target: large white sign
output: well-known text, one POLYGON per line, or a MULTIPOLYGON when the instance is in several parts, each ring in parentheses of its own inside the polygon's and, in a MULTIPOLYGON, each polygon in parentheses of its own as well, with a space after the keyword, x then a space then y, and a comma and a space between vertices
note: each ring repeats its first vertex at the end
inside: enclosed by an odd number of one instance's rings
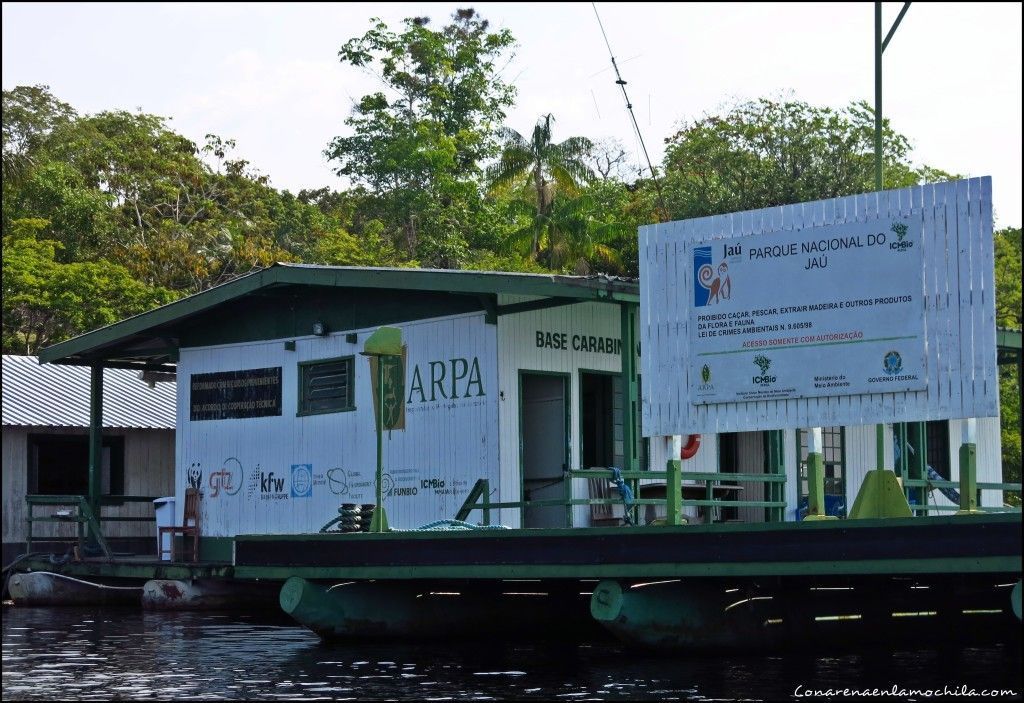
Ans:
POLYGON ((887 217, 867 221, 697 243, 691 249, 693 279, 690 297, 690 403, 698 404, 920 390, 926 388, 921 218, 887 217))
POLYGON ((729 432, 996 416, 998 412, 998 370, 996 365, 991 179, 977 178, 644 226, 640 228, 640 337, 643 392, 640 399, 644 436, 729 432))

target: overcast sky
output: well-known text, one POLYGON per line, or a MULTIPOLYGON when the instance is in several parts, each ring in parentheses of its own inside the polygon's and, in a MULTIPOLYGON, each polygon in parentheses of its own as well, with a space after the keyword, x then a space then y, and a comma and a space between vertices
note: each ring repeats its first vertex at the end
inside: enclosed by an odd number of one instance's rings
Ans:
MULTIPOLYGON (((377 80, 336 60, 342 42, 364 32, 375 15, 396 27, 403 17, 425 15, 442 24, 458 5, 442 3, 244 4, 3 4, 2 84, 5 90, 21 84, 48 84, 56 95, 84 113, 110 109, 136 109, 171 117, 173 128, 198 141, 210 132, 237 140, 238 152, 282 189, 342 185, 321 154, 331 137, 342 133, 353 99, 378 88, 377 80)), ((873 4, 865 2, 837 4, 597 4, 629 90, 653 160, 661 160, 663 141, 681 120, 690 120, 740 99, 787 95, 819 105, 840 107, 855 99, 873 100, 873 4)), ((914 3, 886 52, 884 114, 914 143, 914 160, 968 176, 992 175, 997 226, 1021 225, 1021 3, 914 3)), ((515 56, 502 74, 518 87, 518 105, 509 113, 508 125, 527 133, 540 114, 556 115, 555 140, 575 135, 618 138, 633 152, 637 147, 591 4, 474 4, 495 27, 508 27, 519 42, 515 56)), ((888 27, 902 3, 889 2, 884 9, 888 27)))

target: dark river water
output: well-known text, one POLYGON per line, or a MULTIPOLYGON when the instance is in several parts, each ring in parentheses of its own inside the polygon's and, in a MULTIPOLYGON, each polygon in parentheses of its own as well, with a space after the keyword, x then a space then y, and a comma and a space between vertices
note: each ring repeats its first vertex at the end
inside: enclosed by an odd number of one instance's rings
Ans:
MULTIPOLYGON (((138 699, 487 700, 491 699, 608 700, 807 699, 793 692, 846 688, 925 688, 1012 689, 1018 697, 1021 690, 1020 646, 952 647, 891 650, 881 645, 866 651, 764 655, 721 655, 663 654, 634 650, 612 642, 546 644, 540 632, 536 642, 503 642, 499 632, 482 642, 415 644, 322 644, 315 635, 275 612, 262 616, 209 613, 147 613, 132 609, 4 608, 2 633, 2 699, 138 699)), ((924 700, 921 695, 901 700, 924 700)))

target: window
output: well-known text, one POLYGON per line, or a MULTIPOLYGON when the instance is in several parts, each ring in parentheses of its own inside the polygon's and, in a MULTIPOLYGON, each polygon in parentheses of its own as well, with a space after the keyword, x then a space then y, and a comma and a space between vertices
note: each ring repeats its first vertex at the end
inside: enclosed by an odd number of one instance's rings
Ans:
POLYGON ((299 396, 298 415, 319 414, 354 410, 354 356, 299 363, 299 396))
MULTIPOLYGON (((822 450, 824 465, 824 489, 826 514, 842 517, 846 516, 845 492, 845 437, 843 428, 838 426, 822 428, 822 450)), ((801 506, 805 506, 808 492, 807 475, 808 431, 801 429, 798 433, 798 451, 801 506)))
POLYGON ((926 444, 927 452, 927 463, 939 474, 945 479, 950 480, 950 454, 948 421, 943 420, 939 421, 929 421, 926 428, 927 438, 926 444))
MULTIPOLYGON (((29 438, 28 495, 88 495, 89 440, 88 435, 60 435, 30 434, 29 438)), ((124 436, 104 436, 102 444, 102 461, 101 494, 106 495, 124 495, 124 436)))

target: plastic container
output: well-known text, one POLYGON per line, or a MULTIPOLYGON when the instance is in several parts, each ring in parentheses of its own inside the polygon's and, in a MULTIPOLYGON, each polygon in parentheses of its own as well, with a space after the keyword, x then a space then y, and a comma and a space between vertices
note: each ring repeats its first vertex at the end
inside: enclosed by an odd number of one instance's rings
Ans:
POLYGON ((156 526, 157 548, 162 560, 170 561, 171 557, 170 552, 172 535, 166 533, 163 537, 163 545, 160 544, 160 527, 170 527, 174 525, 176 498, 172 496, 154 499, 154 506, 156 526), (167 551, 161 553, 161 548, 167 551))

